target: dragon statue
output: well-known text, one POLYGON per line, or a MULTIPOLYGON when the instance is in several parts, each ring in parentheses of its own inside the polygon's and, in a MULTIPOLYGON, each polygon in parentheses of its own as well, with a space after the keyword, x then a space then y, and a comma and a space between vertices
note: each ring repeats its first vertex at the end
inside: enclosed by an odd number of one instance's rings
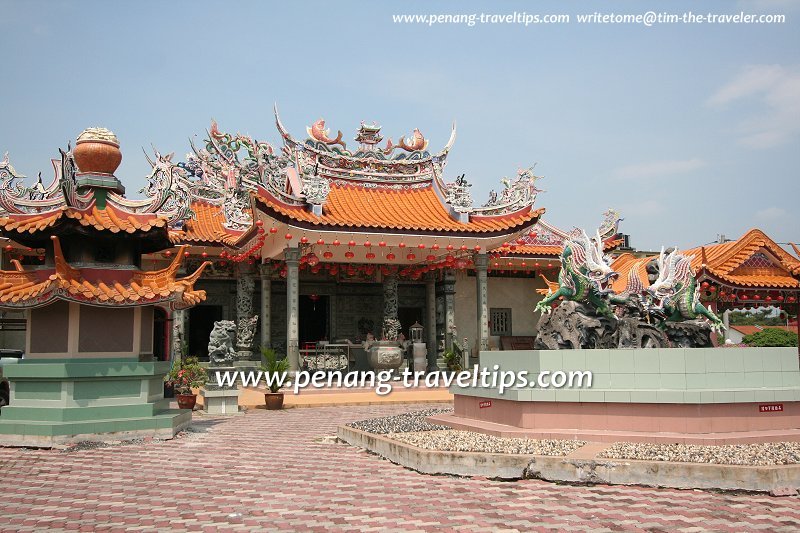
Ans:
POLYGON ((613 312, 609 305, 613 293, 611 286, 617 275, 606 262, 603 256, 603 242, 598 232, 594 238, 590 238, 584 231, 580 236, 574 237, 566 241, 561 256, 561 270, 559 274, 559 288, 541 300, 535 307, 536 312, 549 313, 551 309, 551 303, 562 297, 565 300, 591 304, 600 313, 607 316, 612 316, 613 312))
POLYGON ((683 256, 675 249, 666 256, 662 247, 658 260, 658 267, 659 275, 656 281, 646 289, 649 312, 660 318, 665 322, 677 322, 697 319, 702 316, 710 321, 713 330, 721 332, 723 325, 722 320, 700 303, 696 280, 691 267, 692 256, 683 256))
POLYGON ((558 284, 546 281, 548 287, 546 296, 536 305, 535 310, 542 313, 534 345, 538 349, 699 347, 711 346, 710 332, 722 330, 722 320, 700 303, 696 279, 691 267, 692 258, 673 250, 666 255, 663 248, 657 260, 648 261, 646 277, 632 269, 628 274, 627 284, 623 292, 615 293, 612 286, 618 275, 604 259, 600 231, 591 239, 582 230, 564 241, 558 284), (559 299, 563 300, 553 311, 551 304, 559 299))

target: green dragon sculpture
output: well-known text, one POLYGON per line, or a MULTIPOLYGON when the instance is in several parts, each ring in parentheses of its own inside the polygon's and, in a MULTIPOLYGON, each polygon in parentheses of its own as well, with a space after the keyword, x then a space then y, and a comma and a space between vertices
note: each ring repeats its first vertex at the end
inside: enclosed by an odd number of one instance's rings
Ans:
POLYGON ((613 295, 611 285, 618 275, 606 262, 603 256, 603 243, 598 231, 594 238, 589 238, 586 233, 582 231, 582 235, 565 241, 561 256, 561 269, 559 275, 559 288, 549 294, 536 305, 535 312, 550 313, 551 309, 551 303, 562 297, 567 300, 591 304, 599 313, 609 316, 614 315, 608 302, 617 303, 610 300, 613 295))
POLYGON ((658 260, 659 278, 646 289, 649 298, 648 311, 658 316, 664 317, 664 321, 676 322, 686 320, 692 320, 702 316, 710 321, 712 329, 721 333, 723 324, 720 318, 700 303, 696 279, 691 267, 692 257, 680 254, 676 249, 666 256, 662 247, 658 260))

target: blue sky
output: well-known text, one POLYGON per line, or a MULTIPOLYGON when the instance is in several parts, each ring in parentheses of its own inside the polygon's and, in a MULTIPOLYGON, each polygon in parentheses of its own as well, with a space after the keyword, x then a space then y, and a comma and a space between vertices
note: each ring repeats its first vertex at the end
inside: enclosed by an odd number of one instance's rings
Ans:
POLYGON ((450 179, 463 172, 473 184, 475 203, 482 203, 501 178, 535 162, 544 192, 536 203, 547 208, 546 220, 561 227, 596 227, 604 210, 613 206, 625 216, 622 228, 641 249, 670 245, 689 246, 714 241, 719 232, 735 238, 751 227, 760 227, 778 241, 800 240, 797 157, 800 140, 800 7, 788 1, 714 2, 288 2, 137 1, 133 2, 0 1, 0 44, 3 78, 0 91, 0 152, 8 151, 16 169, 34 179, 38 170, 51 177, 50 159, 86 126, 106 126, 119 136, 125 157, 117 174, 131 191, 139 190, 149 169, 140 147, 185 155, 190 137, 202 139, 213 116, 223 131, 239 131, 277 144, 271 106, 277 101, 284 123, 298 138, 314 120, 324 116, 328 126, 351 138, 361 120, 382 123, 384 136, 395 138, 419 127, 435 151, 446 143, 452 120, 458 121, 458 137, 445 174, 450 179), (575 23, 576 13, 642 13, 651 9, 658 12, 767 13, 786 14, 783 25, 588 25, 575 23), (460 13, 514 13, 572 14, 572 23, 559 25, 394 25, 391 14, 460 13))

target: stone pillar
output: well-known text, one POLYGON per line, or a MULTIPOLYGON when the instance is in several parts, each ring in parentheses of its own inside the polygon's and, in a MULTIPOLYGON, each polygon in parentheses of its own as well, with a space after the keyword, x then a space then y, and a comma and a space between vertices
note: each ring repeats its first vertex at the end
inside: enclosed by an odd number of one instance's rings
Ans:
POLYGON ((237 360, 249 360, 253 359, 253 345, 254 327, 250 323, 253 319, 254 315, 253 304, 253 295, 255 288, 255 270, 253 266, 248 263, 238 263, 237 268, 236 294, 237 338, 236 342, 237 354, 237 360))
POLYGON ((445 349, 451 350, 455 339, 455 303, 454 299, 455 291, 455 275, 452 269, 445 269, 444 271, 442 284, 445 303, 444 309, 445 317, 445 349))
POLYGON ((182 357, 183 345, 186 339, 185 317, 188 312, 185 310, 180 309, 172 311, 171 354, 171 359, 174 361, 180 361, 181 357, 182 357))
POLYGON ((271 265, 267 263, 259 265, 259 270, 261 286, 260 311, 260 346, 271 347, 271 265))
POLYGON ((299 271, 300 249, 295 247, 285 249, 285 257, 287 268, 287 275, 286 279, 287 289, 287 356, 289 360, 291 370, 295 371, 299 369, 299 271))
POLYGON ((427 355, 428 365, 426 370, 430 372, 438 369, 437 362, 438 349, 436 325, 436 302, 435 275, 433 272, 429 272, 426 277, 426 316, 427 320, 425 325, 427 334, 426 339, 427 355))
POLYGON ((477 324, 477 331, 476 348, 479 352, 482 350, 488 350, 489 333, 488 286, 487 279, 488 257, 486 253, 479 253, 474 255, 474 260, 476 275, 477 324))
POLYGON ((397 320, 398 316, 398 278, 396 274, 388 274, 383 279, 383 289, 384 305, 383 318, 384 324, 387 319, 393 319, 397 320))

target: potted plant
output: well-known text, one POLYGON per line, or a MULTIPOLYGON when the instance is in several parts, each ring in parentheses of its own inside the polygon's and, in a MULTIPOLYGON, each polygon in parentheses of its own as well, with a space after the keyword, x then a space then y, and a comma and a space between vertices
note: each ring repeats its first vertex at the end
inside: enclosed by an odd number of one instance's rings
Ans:
POLYGON ((205 385, 207 380, 207 372, 199 363, 197 357, 186 357, 174 364, 168 376, 174 387, 175 393, 179 408, 184 409, 193 409, 196 403, 196 395, 192 389, 197 389, 205 385))
POLYGON ((264 377, 269 387, 269 392, 265 392, 265 405, 268 410, 277 410, 282 409, 284 401, 284 393, 279 391, 284 381, 283 380, 290 367, 288 359, 284 357, 279 358, 275 350, 262 346, 260 349, 262 357, 262 362, 261 369, 264 373, 264 377))
POLYGON ((460 363, 460 358, 458 354, 453 350, 445 350, 443 353, 443 358, 447 366, 448 370, 458 372, 462 370, 462 367, 460 363))

